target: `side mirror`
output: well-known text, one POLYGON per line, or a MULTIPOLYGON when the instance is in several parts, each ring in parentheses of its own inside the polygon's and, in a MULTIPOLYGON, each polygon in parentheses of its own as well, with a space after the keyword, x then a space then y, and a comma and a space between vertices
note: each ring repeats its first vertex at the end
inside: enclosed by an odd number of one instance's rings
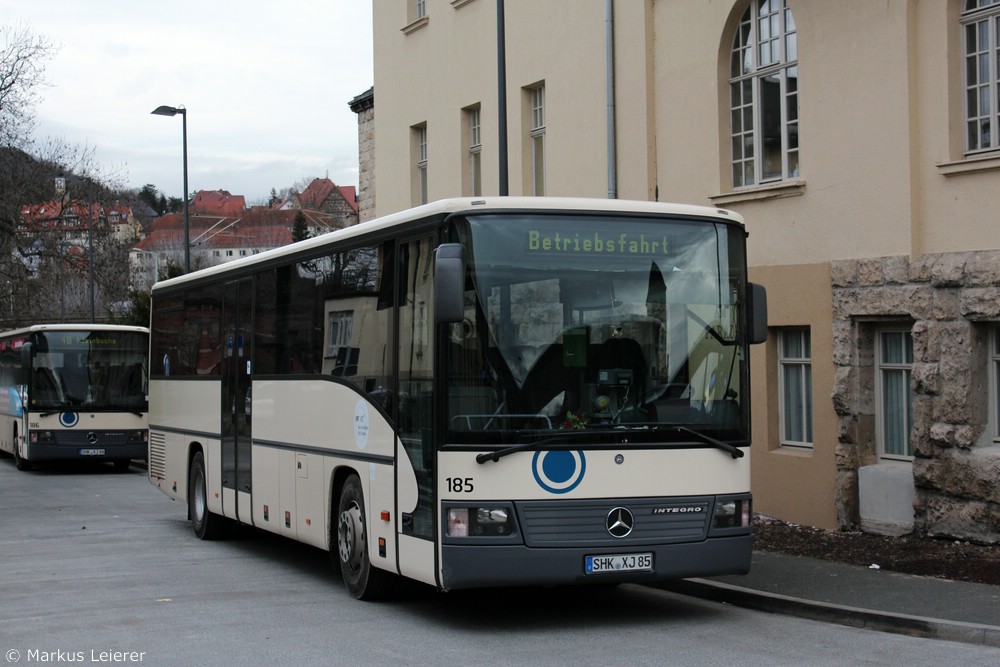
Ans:
POLYGON ((437 323, 451 323, 463 321, 465 313, 464 299, 465 273, 464 248, 461 244, 447 243, 439 246, 435 251, 434 298, 435 319, 437 323))
POLYGON ((750 344, 766 343, 768 332, 767 301, 766 290, 761 284, 747 283, 747 337, 750 344))

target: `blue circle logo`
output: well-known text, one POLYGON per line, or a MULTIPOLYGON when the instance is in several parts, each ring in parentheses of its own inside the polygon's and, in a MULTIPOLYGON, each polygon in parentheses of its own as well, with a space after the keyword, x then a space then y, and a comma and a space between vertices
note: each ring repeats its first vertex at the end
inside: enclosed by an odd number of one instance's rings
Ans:
POLYGON ((79 421, 79 415, 74 412, 64 412, 60 414, 59 419, 61 425, 67 428, 71 428, 77 425, 79 421))
POLYGON ((551 493, 562 494, 569 492, 578 486, 584 477, 586 466, 585 456, 582 451, 554 450, 556 451, 539 451, 534 454, 532 461, 532 468, 534 477, 539 486, 551 493))

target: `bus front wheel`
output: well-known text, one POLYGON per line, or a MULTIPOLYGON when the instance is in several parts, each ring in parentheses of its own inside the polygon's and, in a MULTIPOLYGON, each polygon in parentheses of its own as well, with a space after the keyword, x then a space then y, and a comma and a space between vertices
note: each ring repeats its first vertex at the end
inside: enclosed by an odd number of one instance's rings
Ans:
POLYGON ((189 512, 194 532, 199 539, 206 540, 218 539, 224 535, 225 529, 225 518, 211 512, 207 506, 207 486, 205 464, 203 455, 200 451, 195 453, 190 465, 188 489, 188 498, 189 512))
POLYGON ((30 471, 33 467, 33 462, 23 458, 21 455, 16 431, 15 431, 13 452, 16 468, 20 471, 30 471))
POLYGON ((372 566, 368 545, 365 507, 361 483, 357 475, 351 475, 345 482, 341 492, 335 520, 331 522, 331 529, 330 544, 331 559, 338 563, 346 589, 356 599, 368 600, 380 598, 389 592, 395 578, 393 574, 372 566))

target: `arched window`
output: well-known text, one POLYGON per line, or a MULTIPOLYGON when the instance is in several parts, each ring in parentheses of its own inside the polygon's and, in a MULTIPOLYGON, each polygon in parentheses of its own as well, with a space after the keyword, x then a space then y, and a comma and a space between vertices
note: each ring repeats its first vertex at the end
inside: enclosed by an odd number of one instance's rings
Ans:
POLYGON ((965 65, 966 152, 971 153, 996 149, 1000 140, 997 133, 998 111, 1000 104, 1000 44, 1000 0, 964 0, 961 16, 965 65))
POLYGON ((732 178, 734 189, 799 177, 799 163, 797 76, 797 32, 787 0, 752 0, 741 18, 731 53, 730 82, 730 114, 732 146, 732 178))

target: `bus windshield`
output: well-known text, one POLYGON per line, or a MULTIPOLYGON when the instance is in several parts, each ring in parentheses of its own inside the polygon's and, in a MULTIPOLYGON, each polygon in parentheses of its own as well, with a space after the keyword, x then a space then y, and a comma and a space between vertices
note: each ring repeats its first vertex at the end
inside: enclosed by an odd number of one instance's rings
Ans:
POLYGON ((455 229, 466 250, 467 275, 464 322, 450 324, 446 344, 448 440, 452 444, 508 444, 558 436, 581 436, 583 441, 646 442, 668 438, 679 426, 724 439, 747 439, 748 417, 743 409, 747 379, 743 305, 745 265, 744 234, 739 225, 674 218, 516 214, 470 216, 455 229))
POLYGON ((53 330, 33 333, 31 340, 31 365, 27 389, 30 408, 34 410, 63 410, 67 409, 147 411, 147 336, 138 332, 53 330))

